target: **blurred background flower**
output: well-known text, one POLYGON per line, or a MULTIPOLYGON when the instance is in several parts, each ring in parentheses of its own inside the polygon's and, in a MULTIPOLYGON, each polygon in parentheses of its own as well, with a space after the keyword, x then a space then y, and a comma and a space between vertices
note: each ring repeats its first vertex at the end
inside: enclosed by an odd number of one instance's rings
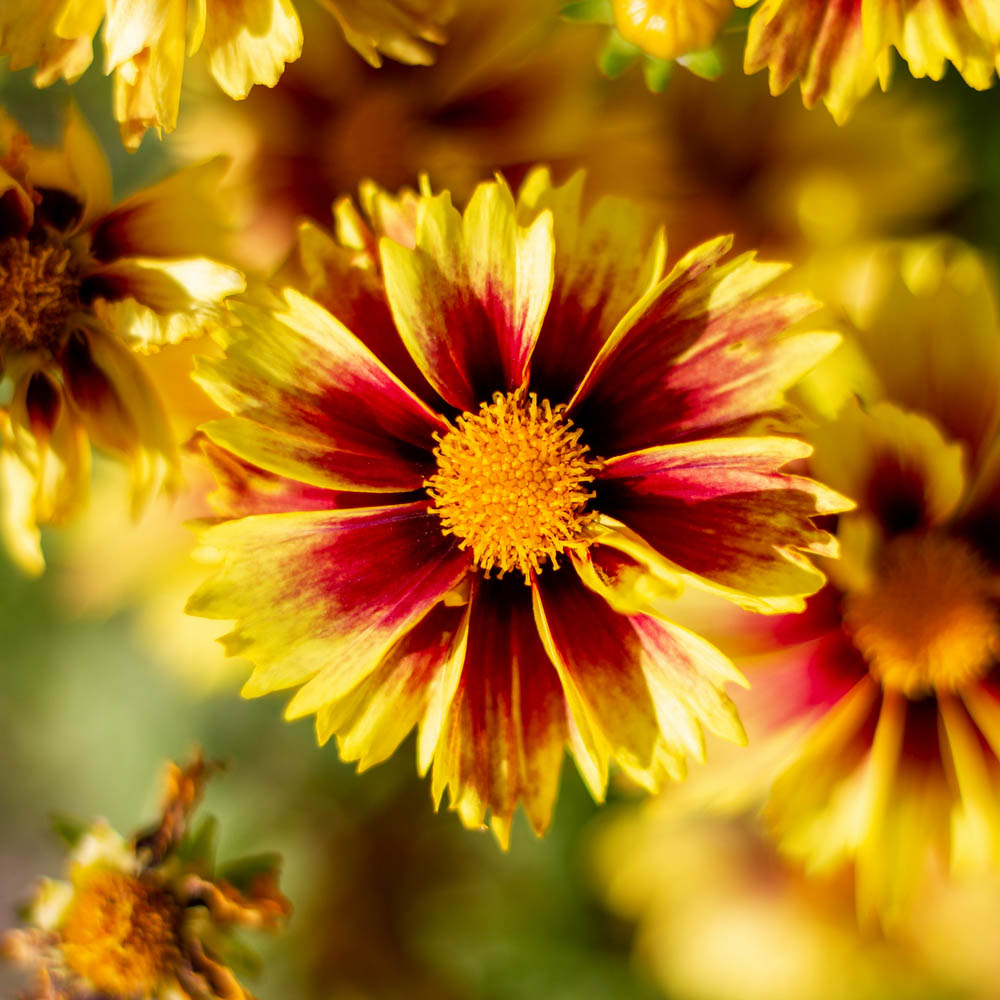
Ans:
POLYGON ((40 573, 44 567, 38 525, 66 523, 86 507, 90 476, 90 443, 130 468, 131 511, 137 516, 153 497, 176 486, 180 454, 167 411, 170 400, 159 394, 136 356, 167 350, 223 321, 228 297, 246 288, 241 272, 210 257, 218 248, 221 226, 216 200, 208 192, 220 178, 220 164, 209 162, 177 173, 114 205, 109 167, 82 114, 71 103, 58 146, 36 146, 26 132, 0 110, 0 270, 4 296, 0 326, 0 540, 27 573, 40 573))
MULTIPOLYGON (((194 55, 228 98, 241 100, 257 85, 273 87, 288 63, 296 61, 302 50, 302 29, 292 0, 204 0, 191 6, 182 1, 142 5, 121 0, 8 0, 0 14, 0 55, 8 56, 12 70, 34 67, 33 83, 42 88, 62 78, 73 84, 92 63, 95 35, 100 27, 104 72, 113 76, 113 109, 124 144, 134 151, 150 127, 162 135, 176 127, 186 60, 194 55)), ((450 16, 453 0, 325 0, 326 15, 332 14, 349 44, 373 66, 380 66, 382 53, 407 63, 425 64, 433 61, 434 44, 446 41, 443 26, 450 16)))
POLYGON ((601 816, 592 823, 589 854, 594 885, 613 911, 636 925, 634 948, 637 961, 665 995, 690 1000, 920 1000, 989 1000, 1000 990, 1000 963, 978 929, 1000 918, 1000 884, 995 880, 955 883, 939 876, 910 918, 891 940, 857 925, 850 872, 835 877, 811 875, 781 856, 748 814, 729 819, 672 808, 669 794, 663 800, 601 816))
MULTIPOLYGON (((308 22, 303 56, 272 90, 257 89, 241 104, 222 101, 207 87, 195 94, 172 148, 188 163, 222 153, 234 161, 229 178, 243 213, 243 225, 231 251, 248 267, 269 271, 288 253, 298 221, 303 215, 326 225, 333 201, 368 178, 391 190, 414 185, 421 172, 460 199, 499 169, 515 187, 532 162, 548 163, 559 181, 583 165, 592 197, 625 190, 667 223, 672 254, 722 232, 735 232, 738 246, 783 256, 872 236, 912 232, 941 218, 969 191, 974 172, 963 155, 954 107, 935 88, 903 89, 865 106, 841 129, 825 115, 811 115, 793 95, 772 98, 765 80, 731 71, 714 83, 680 73, 664 94, 650 94, 638 77, 607 81, 592 70, 590 32, 556 19, 547 0, 465 0, 449 29, 451 40, 433 69, 387 64, 379 71, 334 55, 346 45, 325 17, 308 22)), ((727 38, 723 48, 731 62, 738 54, 738 41, 727 38)))
POLYGON ((969 86, 983 91, 991 86, 1000 57, 1000 15, 989 0, 966 0, 960 4, 939 0, 851 0, 845 3, 828 0, 578 0, 569 0, 560 10, 565 19, 612 26, 597 62, 606 76, 616 77, 640 60, 647 86, 654 91, 666 89, 673 76, 674 62, 709 80, 721 76, 728 60, 721 53, 722 34, 739 37, 743 69, 749 75, 767 67, 771 94, 779 95, 799 78, 803 105, 811 110, 821 99, 839 125, 846 121, 877 81, 886 91, 899 53, 913 76, 940 80, 951 63, 969 86))

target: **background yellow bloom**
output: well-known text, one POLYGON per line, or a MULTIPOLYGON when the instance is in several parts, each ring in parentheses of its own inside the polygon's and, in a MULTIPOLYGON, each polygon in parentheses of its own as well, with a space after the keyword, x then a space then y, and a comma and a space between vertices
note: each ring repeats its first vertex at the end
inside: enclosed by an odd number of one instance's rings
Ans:
POLYGON ((940 877, 894 940, 858 928, 850 877, 813 876, 781 856, 749 818, 698 817, 673 808, 668 797, 645 808, 620 809, 617 815, 604 815, 592 825, 589 855, 596 884, 613 911, 636 924, 634 946, 637 959, 666 996, 708 1000, 843 1000, 959 996, 974 1000, 988 1000, 1000 987, 1000 967, 984 942, 980 929, 1000 916, 1000 887, 995 881, 957 884, 940 877))
MULTIPOLYGON (((114 77, 113 110, 126 147, 136 149, 148 128, 169 132, 176 126, 185 63, 197 53, 224 94, 236 100, 245 98, 254 85, 274 86, 287 64, 297 59, 302 51, 302 29, 292 0, 205 0, 191 4, 186 0, 45 0, 10 0, 0 12, 0 55, 8 55, 13 71, 36 65, 35 85, 46 86, 61 77, 75 82, 91 63, 93 38, 103 24, 104 72, 114 77)), ((329 0, 325 5, 337 20, 350 44, 373 65, 380 64, 380 52, 410 64, 433 61, 433 43, 445 42, 441 26, 450 16, 451 0, 329 0)))

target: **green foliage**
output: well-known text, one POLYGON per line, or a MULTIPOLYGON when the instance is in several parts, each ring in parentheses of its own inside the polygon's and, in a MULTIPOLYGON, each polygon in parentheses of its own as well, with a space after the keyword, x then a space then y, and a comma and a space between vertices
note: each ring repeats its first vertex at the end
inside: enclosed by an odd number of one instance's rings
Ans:
POLYGON ((598 57, 598 65, 602 73, 610 79, 614 79, 622 75, 634 62, 639 56, 641 51, 638 47, 627 41, 615 31, 610 31, 605 44, 598 57))
POLYGON ((587 23, 613 24, 613 14, 611 0, 571 0, 560 9, 559 14, 563 19, 587 23))

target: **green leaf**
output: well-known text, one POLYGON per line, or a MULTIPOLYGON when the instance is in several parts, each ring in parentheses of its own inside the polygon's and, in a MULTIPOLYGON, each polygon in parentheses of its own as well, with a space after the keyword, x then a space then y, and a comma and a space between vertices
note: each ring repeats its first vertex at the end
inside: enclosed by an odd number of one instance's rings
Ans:
POLYGON ((605 45, 598 58, 598 65, 602 73, 609 78, 614 79, 622 75, 632 64, 640 53, 640 49, 620 36, 617 31, 611 31, 605 45))
POLYGON ((197 827, 186 835, 177 849, 177 854, 186 861, 198 863, 211 870, 214 861, 218 824, 216 818, 211 815, 207 815, 201 821, 197 827))
POLYGON ((77 845, 89 828, 89 824, 75 817, 64 814, 53 814, 50 818, 53 831, 68 847, 73 848, 77 845))
POLYGON ((247 891, 255 878, 280 871, 282 859, 280 854, 274 853, 267 853, 241 858, 229 863, 218 871, 217 877, 230 883, 242 892, 247 891))
POLYGON ((610 0, 571 0, 560 9, 559 16, 567 20, 588 23, 613 24, 613 12, 610 0))
POLYGON ((647 57, 643 64, 643 71, 647 88, 654 93, 662 93, 669 84, 673 73, 673 65, 671 61, 655 59, 647 57))
POLYGON ((222 956, 227 966, 240 977, 255 979, 259 977, 262 969, 262 963, 253 949, 239 934, 234 932, 227 935, 222 948, 222 956))
POLYGON ((676 61, 695 75, 704 79, 711 80, 717 79, 725 72, 721 57, 716 49, 712 48, 698 53, 690 53, 680 57, 676 61))

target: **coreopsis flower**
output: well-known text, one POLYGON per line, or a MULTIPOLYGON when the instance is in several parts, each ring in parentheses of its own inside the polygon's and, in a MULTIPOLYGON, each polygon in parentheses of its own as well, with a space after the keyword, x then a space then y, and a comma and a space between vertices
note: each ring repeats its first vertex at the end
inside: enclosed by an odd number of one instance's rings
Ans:
MULTIPOLYGON (((890 82, 893 47, 902 55, 912 75, 939 80, 950 62, 970 86, 984 90, 991 85, 1000 54, 1000 11, 992 0, 817 0, 764 0, 751 17, 744 62, 745 71, 749 73, 768 67, 772 93, 781 93, 798 77, 804 104, 811 108, 821 99, 838 122, 843 122, 878 80, 884 90, 890 82)), ((753 7, 758 0, 735 0, 740 7, 753 7)))
POLYGON ((8 550, 27 572, 43 570, 38 524, 65 522, 86 504, 91 442, 131 468, 133 511, 176 477, 178 450, 162 400, 133 352, 157 351, 203 331, 219 319, 225 298, 245 287, 239 271, 206 257, 222 242, 212 202, 222 165, 207 164, 184 171, 111 207, 110 175, 102 153, 77 111, 71 109, 60 149, 36 149, 8 118, 0 116, 0 274, 4 293, 0 311, 0 447, 0 534, 8 550))
POLYGON ((564 747, 568 745, 593 794, 603 796, 611 761, 648 788, 682 772, 684 758, 703 755, 702 727, 739 741, 743 731, 723 686, 740 677, 713 647, 665 619, 658 604, 688 580, 760 611, 795 610, 823 581, 804 552, 831 552, 829 537, 809 517, 843 508, 844 500, 817 484, 779 471, 809 449, 789 438, 741 436, 760 420, 781 420, 781 392, 829 350, 836 336, 785 331, 813 308, 808 297, 756 297, 782 269, 745 254, 727 262, 728 237, 691 250, 664 278, 662 237, 645 235, 636 209, 623 199, 604 199, 583 213, 581 174, 560 188, 538 169, 514 197, 502 180, 480 185, 461 214, 446 193, 389 195, 370 184, 361 192, 368 220, 346 202, 338 210, 339 241, 308 225, 292 270, 318 302, 289 287, 275 304, 241 307, 242 328, 226 334, 227 359, 205 362, 202 383, 233 417, 205 426, 214 444, 293 485, 278 488, 283 512, 234 518, 207 530, 203 542, 220 566, 189 603, 193 614, 237 620, 224 645, 255 663, 246 696, 297 686, 286 717, 315 714, 319 740, 337 736, 343 757, 367 767, 389 756, 416 725, 420 772, 433 765, 433 798, 450 788, 452 806, 470 827, 490 821, 503 842, 519 799, 536 831, 544 831, 552 811, 564 747))
POLYGON ((208 776, 218 767, 197 757, 183 769, 171 763, 159 822, 125 840, 102 819, 85 828, 64 822, 62 831, 72 843, 66 881, 43 880, 28 910, 24 927, 10 931, 2 938, 3 955, 34 973, 33 1000, 253 1000, 227 965, 235 928, 276 929, 291 907, 278 889, 279 858, 265 854, 217 867, 214 858, 215 824, 210 817, 193 828, 190 822, 208 776))
POLYGON ((854 863, 860 915, 892 924, 903 914, 930 868, 992 873, 1000 870, 1000 820, 994 788, 1000 777, 1000 716, 998 583, 998 428, 1000 424, 1000 331, 989 281, 974 252, 946 241, 925 241, 854 253, 842 268, 827 268, 829 295, 852 337, 806 387, 812 406, 831 419, 808 436, 817 449, 807 463, 811 472, 858 500, 857 510, 840 516, 837 526, 843 560, 830 567, 830 581, 798 617, 779 617, 754 636, 754 658, 739 659, 754 684, 746 714, 790 745, 770 790, 765 816, 784 850, 823 871, 854 863))
MULTIPOLYGON (((35 83, 42 88, 61 78, 73 83, 91 64, 93 38, 103 21, 104 73, 114 76, 113 108, 126 147, 136 149, 149 127, 172 132, 176 124, 186 61, 199 52, 218 86, 232 99, 244 99, 254 85, 275 86, 287 64, 300 57, 303 39, 298 13, 291 0, 206 0, 192 5, 185 0, 164 0, 150 5, 118 0, 8 0, 0 14, 0 55, 9 55, 12 70, 36 66, 35 83)), ((452 0, 323 0, 351 44, 370 64, 380 65, 380 52, 407 63, 432 63, 435 43, 444 42, 442 27, 450 13, 452 0)))

